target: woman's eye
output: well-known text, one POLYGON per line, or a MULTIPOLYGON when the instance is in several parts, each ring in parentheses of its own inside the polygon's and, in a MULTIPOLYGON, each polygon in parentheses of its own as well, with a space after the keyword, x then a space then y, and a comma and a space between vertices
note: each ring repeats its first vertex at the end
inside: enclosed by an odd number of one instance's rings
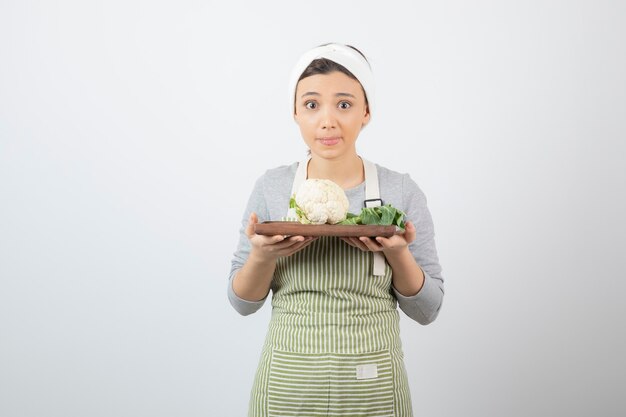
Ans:
POLYGON ((315 102, 309 101, 305 103, 305 107, 308 109, 314 109, 318 106, 317 105, 315 102))
POLYGON ((339 108, 343 109, 347 109, 351 107, 351 104, 349 102, 343 101, 339 103, 339 108))

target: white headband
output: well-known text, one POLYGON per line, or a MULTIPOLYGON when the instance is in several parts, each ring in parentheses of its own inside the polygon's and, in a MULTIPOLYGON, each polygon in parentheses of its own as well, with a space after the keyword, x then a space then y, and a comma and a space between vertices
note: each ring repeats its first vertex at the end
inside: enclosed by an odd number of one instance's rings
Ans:
POLYGON ((291 113, 294 114, 296 88, 300 77, 309 64, 316 59, 325 58, 343 66, 357 78, 363 88, 367 99, 370 116, 372 112, 374 97, 374 81, 372 72, 368 62, 361 54, 352 48, 341 44, 330 44, 317 47, 303 54, 296 64, 291 74, 289 88, 289 102, 291 105, 291 113))

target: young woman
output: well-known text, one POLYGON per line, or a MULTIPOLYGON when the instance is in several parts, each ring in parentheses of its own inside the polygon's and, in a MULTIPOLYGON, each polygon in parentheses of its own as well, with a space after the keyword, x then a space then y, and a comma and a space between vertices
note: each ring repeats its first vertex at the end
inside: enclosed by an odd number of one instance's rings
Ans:
POLYGON ((258 310, 272 290, 272 316, 250 400, 249 416, 413 416, 400 339, 398 306, 411 318, 424 325, 436 319, 443 299, 443 280, 435 246, 433 225, 424 194, 410 177, 371 163, 358 155, 355 145, 361 129, 370 121, 373 107, 373 80, 369 64, 363 55, 353 47, 339 44, 326 44, 305 53, 294 68, 290 86, 293 115, 310 152, 307 161, 271 169, 257 180, 244 215, 238 247, 233 259, 228 292, 230 302, 239 313, 246 315, 258 310), (390 237, 362 238, 261 236, 254 233, 254 223, 283 218, 288 212, 290 196, 306 178, 330 179, 343 188, 350 202, 349 212, 358 214, 365 205, 390 204, 406 213, 406 233, 390 237))

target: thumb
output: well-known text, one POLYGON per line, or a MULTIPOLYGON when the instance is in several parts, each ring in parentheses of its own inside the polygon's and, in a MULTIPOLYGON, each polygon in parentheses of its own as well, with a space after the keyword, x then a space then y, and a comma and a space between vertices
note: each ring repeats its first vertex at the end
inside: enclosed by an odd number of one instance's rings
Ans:
POLYGON ((416 229, 413 223, 409 221, 405 223, 405 234, 404 236, 407 243, 411 243, 416 237, 416 229))
POLYGON ((250 237, 255 234, 254 229, 254 225, 258 222, 258 218, 256 214, 257 213, 252 212, 249 217, 247 226, 245 232, 248 237, 250 237))

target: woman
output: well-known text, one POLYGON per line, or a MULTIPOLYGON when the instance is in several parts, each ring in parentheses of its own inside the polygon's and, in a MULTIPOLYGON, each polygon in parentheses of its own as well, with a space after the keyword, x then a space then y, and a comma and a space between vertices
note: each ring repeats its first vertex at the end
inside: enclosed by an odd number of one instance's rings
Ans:
POLYGON ((305 53, 294 68, 290 88, 293 116, 310 151, 307 161, 269 170, 257 180, 246 209, 238 248, 234 256, 228 289, 230 302, 243 316, 257 311, 272 290, 272 316, 251 396, 249 416, 413 416, 399 333, 398 305, 410 317, 424 325, 436 319, 443 297, 443 281, 436 251, 433 226, 424 194, 409 176, 373 164, 359 157, 355 145, 361 129, 370 121, 373 105, 373 83, 371 70, 365 57, 355 48, 339 44, 326 44, 305 53), (306 178, 330 179, 343 188, 350 202, 350 212, 358 214, 364 205, 390 204, 406 213, 406 233, 390 237, 362 238, 260 236, 254 233, 254 223, 283 218, 288 210, 290 196, 306 178))

